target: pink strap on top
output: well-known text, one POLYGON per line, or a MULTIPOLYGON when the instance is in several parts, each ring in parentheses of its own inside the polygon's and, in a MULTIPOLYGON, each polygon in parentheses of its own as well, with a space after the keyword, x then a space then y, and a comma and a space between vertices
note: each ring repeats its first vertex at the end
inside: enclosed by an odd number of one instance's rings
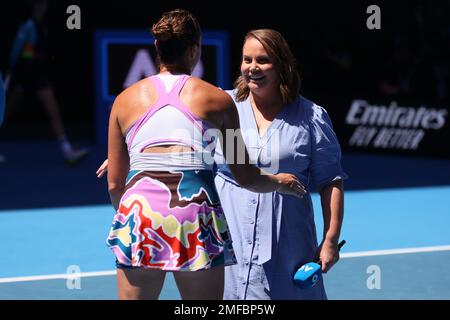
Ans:
POLYGON ((201 126, 202 120, 191 112, 179 99, 179 95, 186 82, 191 76, 189 75, 182 75, 173 88, 167 93, 161 79, 156 76, 152 76, 149 78, 152 82, 158 94, 158 98, 155 104, 134 123, 130 131, 130 137, 128 143, 128 150, 130 150, 133 141, 140 128, 150 119, 150 117, 163 107, 170 105, 178 109, 200 129, 203 134, 206 129, 201 126))

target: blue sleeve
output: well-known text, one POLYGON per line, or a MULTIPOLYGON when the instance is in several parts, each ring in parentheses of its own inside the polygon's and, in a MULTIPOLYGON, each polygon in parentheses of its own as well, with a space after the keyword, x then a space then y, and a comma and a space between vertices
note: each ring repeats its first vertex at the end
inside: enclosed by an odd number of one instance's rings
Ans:
POLYGON ((2 125, 4 117, 5 107, 5 91, 4 84, 1 72, 0 75, 0 126, 2 125))
POLYGON ((37 39, 33 39, 35 34, 34 29, 34 25, 31 20, 30 20, 20 27, 18 31, 12 47, 10 59, 10 67, 11 71, 12 69, 15 65, 21 53, 25 43, 28 41, 34 41, 37 39))
POLYGON ((341 179, 343 180, 349 178, 343 170, 341 162, 341 149, 337 138, 333 130, 331 121, 325 109, 319 106, 315 105, 312 108, 312 114, 310 122, 311 140, 311 165, 310 169, 313 186, 318 190, 324 186, 336 180, 341 179))

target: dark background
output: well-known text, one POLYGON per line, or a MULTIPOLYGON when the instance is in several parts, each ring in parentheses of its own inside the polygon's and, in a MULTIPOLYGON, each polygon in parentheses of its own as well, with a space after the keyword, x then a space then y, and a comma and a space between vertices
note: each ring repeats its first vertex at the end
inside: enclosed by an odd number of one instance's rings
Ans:
MULTIPOLYGON (((341 102, 353 99, 372 99, 376 101, 398 100, 401 105, 428 105, 449 108, 448 70, 449 66, 449 1, 430 0, 426 1, 304 1, 293 4, 294 1, 273 1, 268 4, 261 1, 207 1, 62 1, 50 0, 49 23, 51 55, 51 74, 69 136, 75 145, 89 146, 91 152, 87 159, 76 168, 68 168, 64 163, 44 110, 31 95, 13 118, 0 129, 0 154, 6 156, 6 162, 0 164, 0 209, 10 209, 102 204, 109 202, 105 178, 98 180, 94 172, 107 156, 95 143, 94 65, 93 38, 94 31, 100 29, 129 29, 148 30, 164 11, 182 7, 192 11, 204 30, 224 30, 230 33, 230 75, 233 80, 238 74, 243 36, 248 30, 256 28, 274 28, 284 35, 296 57, 303 84, 302 94, 328 110, 341 143, 345 134, 340 130, 346 113, 341 102), (381 9, 381 30, 370 30, 366 28, 367 6, 376 3, 381 9), (73 3, 81 7, 81 30, 66 29, 67 7, 73 3), (389 94, 386 87, 400 88, 406 77, 409 85, 395 94, 389 94), (447 73, 441 92, 437 75, 441 70, 447 73)), ((372 155, 344 150, 343 165, 350 178, 346 183, 346 190, 355 190, 450 185, 450 160, 395 155, 372 155)), ((27 2, 22 0, 2 2, 0 13, 0 69, 4 75, 8 70, 10 50, 18 27, 28 17, 27 2)), ((435 139, 441 149, 449 145, 449 135, 442 134, 435 139)))
MULTIPOLYGON (((400 98, 405 102, 425 101, 443 106, 449 106, 448 82, 450 10, 449 2, 436 0, 420 1, 307 1, 296 3, 292 1, 253 2, 239 1, 135 1, 50 1, 49 23, 52 71, 51 75, 69 133, 81 139, 95 141, 95 117, 93 71, 93 32, 97 29, 149 29, 163 11, 179 7, 187 8, 197 17, 203 29, 227 30, 230 35, 231 79, 235 78, 238 73, 242 40, 247 30, 266 27, 278 30, 285 36, 298 60, 298 67, 303 81, 302 94, 319 104, 323 104, 337 123, 341 121, 334 110, 333 99, 350 97, 400 98), (381 7, 381 30, 370 30, 366 27, 367 7, 370 3, 381 7), (65 8, 76 3, 81 9, 81 30, 68 30, 65 25, 68 15, 65 8), (409 88, 398 94, 386 94, 381 88, 383 82, 400 83, 407 74, 409 78, 409 88), (447 82, 442 96, 437 95, 438 82, 434 73, 435 68, 447 70, 447 82)), ((53 137, 45 111, 31 102, 22 107, 0 132, 0 140, 21 139, 44 139, 53 137)), ((8 70, 10 49, 18 27, 28 17, 27 0, 3 2, 0 14, 0 69, 4 75, 8 70)))
MULTIPOLYGON (((367 99, 374 103, 396 100, 402 105, 448 107, 448 61, 449 3, 435 0, 417 1, 300 1, 260 0, 233 2, 229 1, 207 1, 175 2, 163 0, 129 1, 67 1, 51 0, 50 16, 52 76, 70 138, 76 144, 90 147, 90 155, 76 167, 66 167, 43 108, 30 97, 11 121, 0 128, 0 158, 3 154, 7 160, 0 163, 0 216, 4 217, 1 224, 3 261, 16 270, 13 275, 40 274, 39 270, 48 270, 42 274, 61 273, 59 267, 88 260, 97 265, 96 239, 108 228, 96 218, 86 225, 86 213, 103 216, 106 207, 90 207, 109 203, 106 178, 97 179, 95 172, 107 155, 95 144, 94 66, 93 33, 99 29, 148 29, 163 11, 181 6, 189 9, 198 17, 203 29, 227 30, 230 34, 231 78, 237 75, 243 36, 248 29, 266 27, 278 29, 284 34, 297 58, 303 81, 303 95, 328 109, 341 143, 347 139, 341 128, 349 99, 367 99), (66 30, 66 7, 72 4, 80 5, 82 13, 82 29, 77 31, 66 30), (369 4, 379 4, 382 12, 382 30, 366 29, 366 9, 369 4), (440 71, 447 72, 447 84, 439 96, 437 76, 440 71), (410 84, 397 94, 388 94, 389 88, 397 89, 406 80, 410 84), (75 217, 68 217, 66 209, 59 212, 58 208, 76 206, 71 212, 75 217), (51 256, 51 269, 44 258, 51 256), (27 210, 37 208, 56 208, 52 210, 27 210), (82 250, 70 250, 72 244, 82 250)), ((344 149, 342 162, 349 179, 345 181, 346 197, 343 235, 348 242, 361 248, 372 239, 377 239, 364 250, 388 244, 388 248, 400 243, 402 247, 435 243, 433 239, 445 239, 439 233, 448 234, 448 225, 436 226, 450 210, 442 196, 449 198, 450 174, 450 156, 443 159, 405 155, 355 153, 344 149), (407 188, 393 200, 391 188, 407 188), (378 190, 375 201, 369 190, 378 190), (442 187, 423 192, 423 187, 442 187), (419 222, 424 228, 414 233, 419 222), (418 209, 409 211, 416 204, 418 209)), ((363 264, 375 261, 383 267, 383 295, 399 288, 389 278, 407 279, 415 291, 407 295, 417 297, 419 291, 435 298, 449 276, 440 272, 437 279, 424 276, 431 273, 423 266, 424 254, 400 261, 400 276, 386 263, 393 255, 381 260, 364 260, 363 264), (425 279, 432 279, 427 287, 420 287, 425 279)), ((0 5, 0 70, 6 73, 10 48, 17 29, 27 16, 25 2, 4 0, 0 5)), ((40 284, 28 286, 16 282, 2 288, 2 296, 16 297, 19 290, 22 298, 45 299, 48 295, 40 284)), ((437 145, 450 151, 450 137, 441 132, 434 136, 437 145)), ((68 295, 68 290, 60 296, 58 288, 65 288, 59 280, 52 280, 51 295, 61 300, 68 295)), ((344 275, 364 273, 361 284, 366 280, 366 268, 349 268, 344 264, 344 275)), ((336 274, 337 286, 348 286, 347 279, 336 274)), ((99 292, 109 288, 91 283, 99 292)), ((397 290, 394 296, 400 297, 405 290, 397 290)), ((84 281, 83 290, 71 290, 83 293, 88 287, 84 281)), ((114 209, 108 204, 112 219, 114 209)), ((2 264, 0 271, 9 269, 2 264)), ((357 289, 357 281, 351 281, 357 289)))

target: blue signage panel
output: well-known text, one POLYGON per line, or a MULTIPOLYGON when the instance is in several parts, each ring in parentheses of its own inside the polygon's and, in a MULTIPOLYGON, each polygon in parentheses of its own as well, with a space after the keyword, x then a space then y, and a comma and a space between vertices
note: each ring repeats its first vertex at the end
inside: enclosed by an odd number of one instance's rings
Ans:
MULTIPOLYGON (((96 140, 99 147, 106 150, 107 144, 108 121, 111 107, 116 96, 127 87, 139 80, 157 73, 158 69, 153 36, 147 31, 100 30, 95 33, 94 41, 95 55, 94 59, 96 110, 96 140)), ((224 89, 231 88, 229 76, 229 40, 228 33, 224 31, 202 31, 202 58, 192 74, 224 89)))

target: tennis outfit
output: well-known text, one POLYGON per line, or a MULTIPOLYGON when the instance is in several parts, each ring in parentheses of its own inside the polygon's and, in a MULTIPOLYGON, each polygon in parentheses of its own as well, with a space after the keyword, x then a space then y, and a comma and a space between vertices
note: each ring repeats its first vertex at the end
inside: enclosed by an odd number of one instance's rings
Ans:
POLYGON ((157 75, 149 78, 158 93, 158 100, 147 112, 130 127, 125 137, 130 157, 130 171, 126 181, 125 191, 122 197, 107 240, 107 244, 116 256, 118 267, 131 267, 150 268, 171 271, 197 271, 220 265, 229 265, 237 263, 235 257, 227 224, 214 183, 213 160, 214 154, 213 137, 208 135, 207 129, 212 128, 208 123, 194 115, 179 99, 179 94, 190 75, 157 75), (190 146, 193 152, 163 153, 143 153, 146 148, 163 145, 177 145, 190 146))

